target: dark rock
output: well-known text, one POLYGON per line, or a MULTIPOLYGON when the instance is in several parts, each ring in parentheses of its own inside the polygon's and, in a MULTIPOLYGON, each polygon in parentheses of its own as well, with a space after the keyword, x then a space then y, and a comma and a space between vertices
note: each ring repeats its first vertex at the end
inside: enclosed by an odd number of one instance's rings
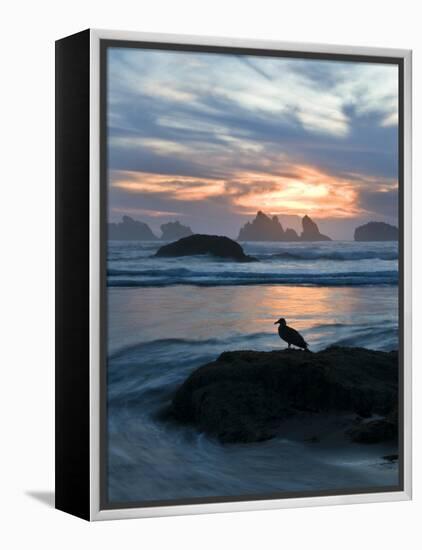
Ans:
MULTIPOLYGON (((389 353, 356 348, 331 347, 317 353, 287 350, 267 352, 249 351, 235 351, 222 353, 217 360, 194 371, 176 392, 173 399, 171 413, 179 422, 195 424, 201 431, 218 438, 221 442, 251 442, 267 439, 282 431, 283 421, 301 411, 316 413, 331 412, 350 412, 357 413, 363 409, 372 414, 387 415, 393 411, 397 401, 398 383, 398 352, 389 353)), ((390 432, 386 428, 378 437, 390 437, 390 432)), ((392 420, 388 418, 387 423, 392 424, 392 420)))
POLYGON ((359 423, 358 425, 350 429, 348 433, 354 442, 370 444, 373 443, 379 443, 385 441, 392 440, 397 438, 397 425, 386 419, 377 419, 359 423))
POLYGON ((238 238, 239 241, 281 241, 285 240, 285 234, 283 228, 278 219, 277 216, 269 217, 261 211, 258 211, 255 219, 251 222, 247 222, 240 230, 238 238))
POLYGON ((178 221, 174 221, 176 222, 171 222, 164 224, 160 226, 162 233, 161 239, 167 241, 172 241, 192 235, 193 233, 190 227, 183 225, 178 221))
POLYGON ((330 238, 320 233, 317 225, 306 215, 302 220, 303 231, 300 238, 294 229, 288 228, 284 230, 277 216, 270 217, 259 210, 255 218, 252 222, 247 222, 240 230, 238 238, 239 241, 281 241, 285 242, 308 241, 330 241, 330 238))
POLYGON ((397 454, 392 454, 390 455, 386 455, 382 457, 385 461, 390 462, 395 462, 399 459, 399 455, 397 454))
POLYGON ((317 225, 309 216, 305 215, 302 220, 302 224, 303 230, 299 240, 306 241, 331 241, 331 238, 325 235, 321 234, 317 225))
POLYGON ((144 240, 153 241, 158 239, 153 233, 147 224, 139 221, 137 221, 128 216, 123 216, 121 223, 108 223, 108 238, 111 240, 144 240))
POLYGON ((227 237, 195 234, 191 236, 180 239, 177 241, 161 247, 155 255, 158 257, 176 257, 208 254, 220 258, 243 262, 257 261, 255 259, 245 254, 241 246, 236 242, 227 237))
POLYGON ((399 238, 399 231, 397 227, 381 222, 370 222, 355 229, 354 236, 354 241, 397 241, 399 238))
POLYGON ((296 232, 296 231, 290 228, 286 228, 284 235, 284 241, 294 241, 292 242, 298 241, 301 239, 300 238, 296 232))

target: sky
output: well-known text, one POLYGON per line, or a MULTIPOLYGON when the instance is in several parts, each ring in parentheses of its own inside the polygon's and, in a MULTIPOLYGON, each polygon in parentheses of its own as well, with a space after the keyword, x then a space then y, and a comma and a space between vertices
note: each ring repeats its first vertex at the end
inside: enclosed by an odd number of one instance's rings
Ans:
POLYGON ((260 210, 279 217, 284 227, 299 229, 301 217, 307 214, 317 222, 321 231, 336 239, 352 239, 355 227, 370 220, 398 224, 398 69, 396 65, 191 52, 183 52, 126 48, 109 48, 107 94, 109 221, 118 221, 124 214, 145 222, 158 234, 161 223, 178 220, 196 232, 237 236, 240 227, 260 210))

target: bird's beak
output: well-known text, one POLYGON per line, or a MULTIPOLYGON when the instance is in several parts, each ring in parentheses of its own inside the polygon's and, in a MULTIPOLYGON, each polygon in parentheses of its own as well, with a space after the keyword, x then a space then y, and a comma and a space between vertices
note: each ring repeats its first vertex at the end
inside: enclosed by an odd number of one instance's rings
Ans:
POLYGON ((278 321, 277 321, 273 324, 278 324, 280 322, 278 321))

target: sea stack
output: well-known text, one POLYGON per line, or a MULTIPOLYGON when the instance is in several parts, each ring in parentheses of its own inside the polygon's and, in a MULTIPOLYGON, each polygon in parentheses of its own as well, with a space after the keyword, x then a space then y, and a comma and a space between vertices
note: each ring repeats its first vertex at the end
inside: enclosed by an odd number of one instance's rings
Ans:
POLYGON ((256 217, 252 222, 247 222, 240 230, 237 241, 269 241, 276 242, 281 241, 286 242, 309 241, 331 241, 330 237, 321 234, 316 223, 306 214, 302 220, 302 226, 303 230, 300 236, 291 227, 284 230, 277 216, 270 217, 261 211, 258 211, 256 217))
POLYGON ((354 241, 398 241, 399 237, 399 231, 397 227, 386 223, 380 222, 370 222, 355 229, 354 236, 354 241))
POLYGON ((161 240, 172 241, 192 235, 193 233, 190 227, 183 225, 178 221, 169 222, 160 226, 162 233, 161 240))
POLYGON ((147 224, 136 220, 130 217, 125 215, 120 223, 108 223, 108 239, 113 240, 135 240, 154 241, 158 239, 153 233, 147 224))
POLYGON ((271 218, 259 210, 255 218, 252 222, 247 222, 240 230, 238 238, 239 241, 280 241, 285 240, 285 233, 276 215, 271 218))
POLYGON ((305 215, 302 220, 302 224, 303 230, 300 239, 303 241, 331 241, 331 238, 325 235, 321 234, 317 225, 309 216, 305 215))

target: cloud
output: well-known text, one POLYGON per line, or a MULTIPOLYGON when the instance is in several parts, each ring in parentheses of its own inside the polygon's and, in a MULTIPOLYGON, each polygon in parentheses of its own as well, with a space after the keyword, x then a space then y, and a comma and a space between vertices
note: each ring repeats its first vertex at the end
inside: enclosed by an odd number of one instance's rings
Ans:
POLYGON ((292 59, 283 58, 112 48, 109 52, 108 141, 110 180, 110 200, 116 201, 116 208, 125 208, 135 196, 150 204, 135 205, 137 209, 179 212, 193 207, 214 216, 241 215, 266 206, 294 215, 308 208, 317 216, 338 220, 375 211, 380 188, 388 189, 389 199, 383 196, 385 215, 392 212, 396 194, 398 167, 397 150, 398 82, 397 67, 393 65, 292 59))
POLYGON ((121 207, 111 207, 111 213, 113 214, 122 215, 120 214, 126 215, 141 216, 151 218, 158 218, 179 217, 184 215, 181 212, 163 211, 141 208, 121 207))
POLYGON ((112 172, 112 188, 122 190, 128 193, 145 197, 149 196, 162 197, 175 204, 179 201, 203 204, 207 201, 224 202, 232 211, 242 215, 255 213, 257 209, 266 209, 275 214, 301 215, 305 212, 317 218, 345 219, 364 215, 375 210, 377 197, 385 201, 387 194, 393 204, 398 185, 392 180, 369 178, 365 175, 353 173, 344 178, 338 178, 309 165, 299 165, 293 164, 288 166, 288 170, 277 170, 275 166, 264 171, 238 172, 231 174, 230 179, 213 179, 124 171, 112 172))
POLYGON ((221 195, 225 190, 223 181, 219 180, 212 180, 180 176, 169 176, 138 172, 130 172, 125 171, 112 174, 112 187, 124 190, 129 193, 140 194, 165 195, 166 197, 175 201, 200 201, 214 196, 221 195))
POLYGON ((359 198, 360 207, 374 216, 381 219, 381 220, 386 219, 394 220, 397 224, 398 214, 398 189, 387 189, 389 188, 376 191, 364 190, 360 193, 359 198))

